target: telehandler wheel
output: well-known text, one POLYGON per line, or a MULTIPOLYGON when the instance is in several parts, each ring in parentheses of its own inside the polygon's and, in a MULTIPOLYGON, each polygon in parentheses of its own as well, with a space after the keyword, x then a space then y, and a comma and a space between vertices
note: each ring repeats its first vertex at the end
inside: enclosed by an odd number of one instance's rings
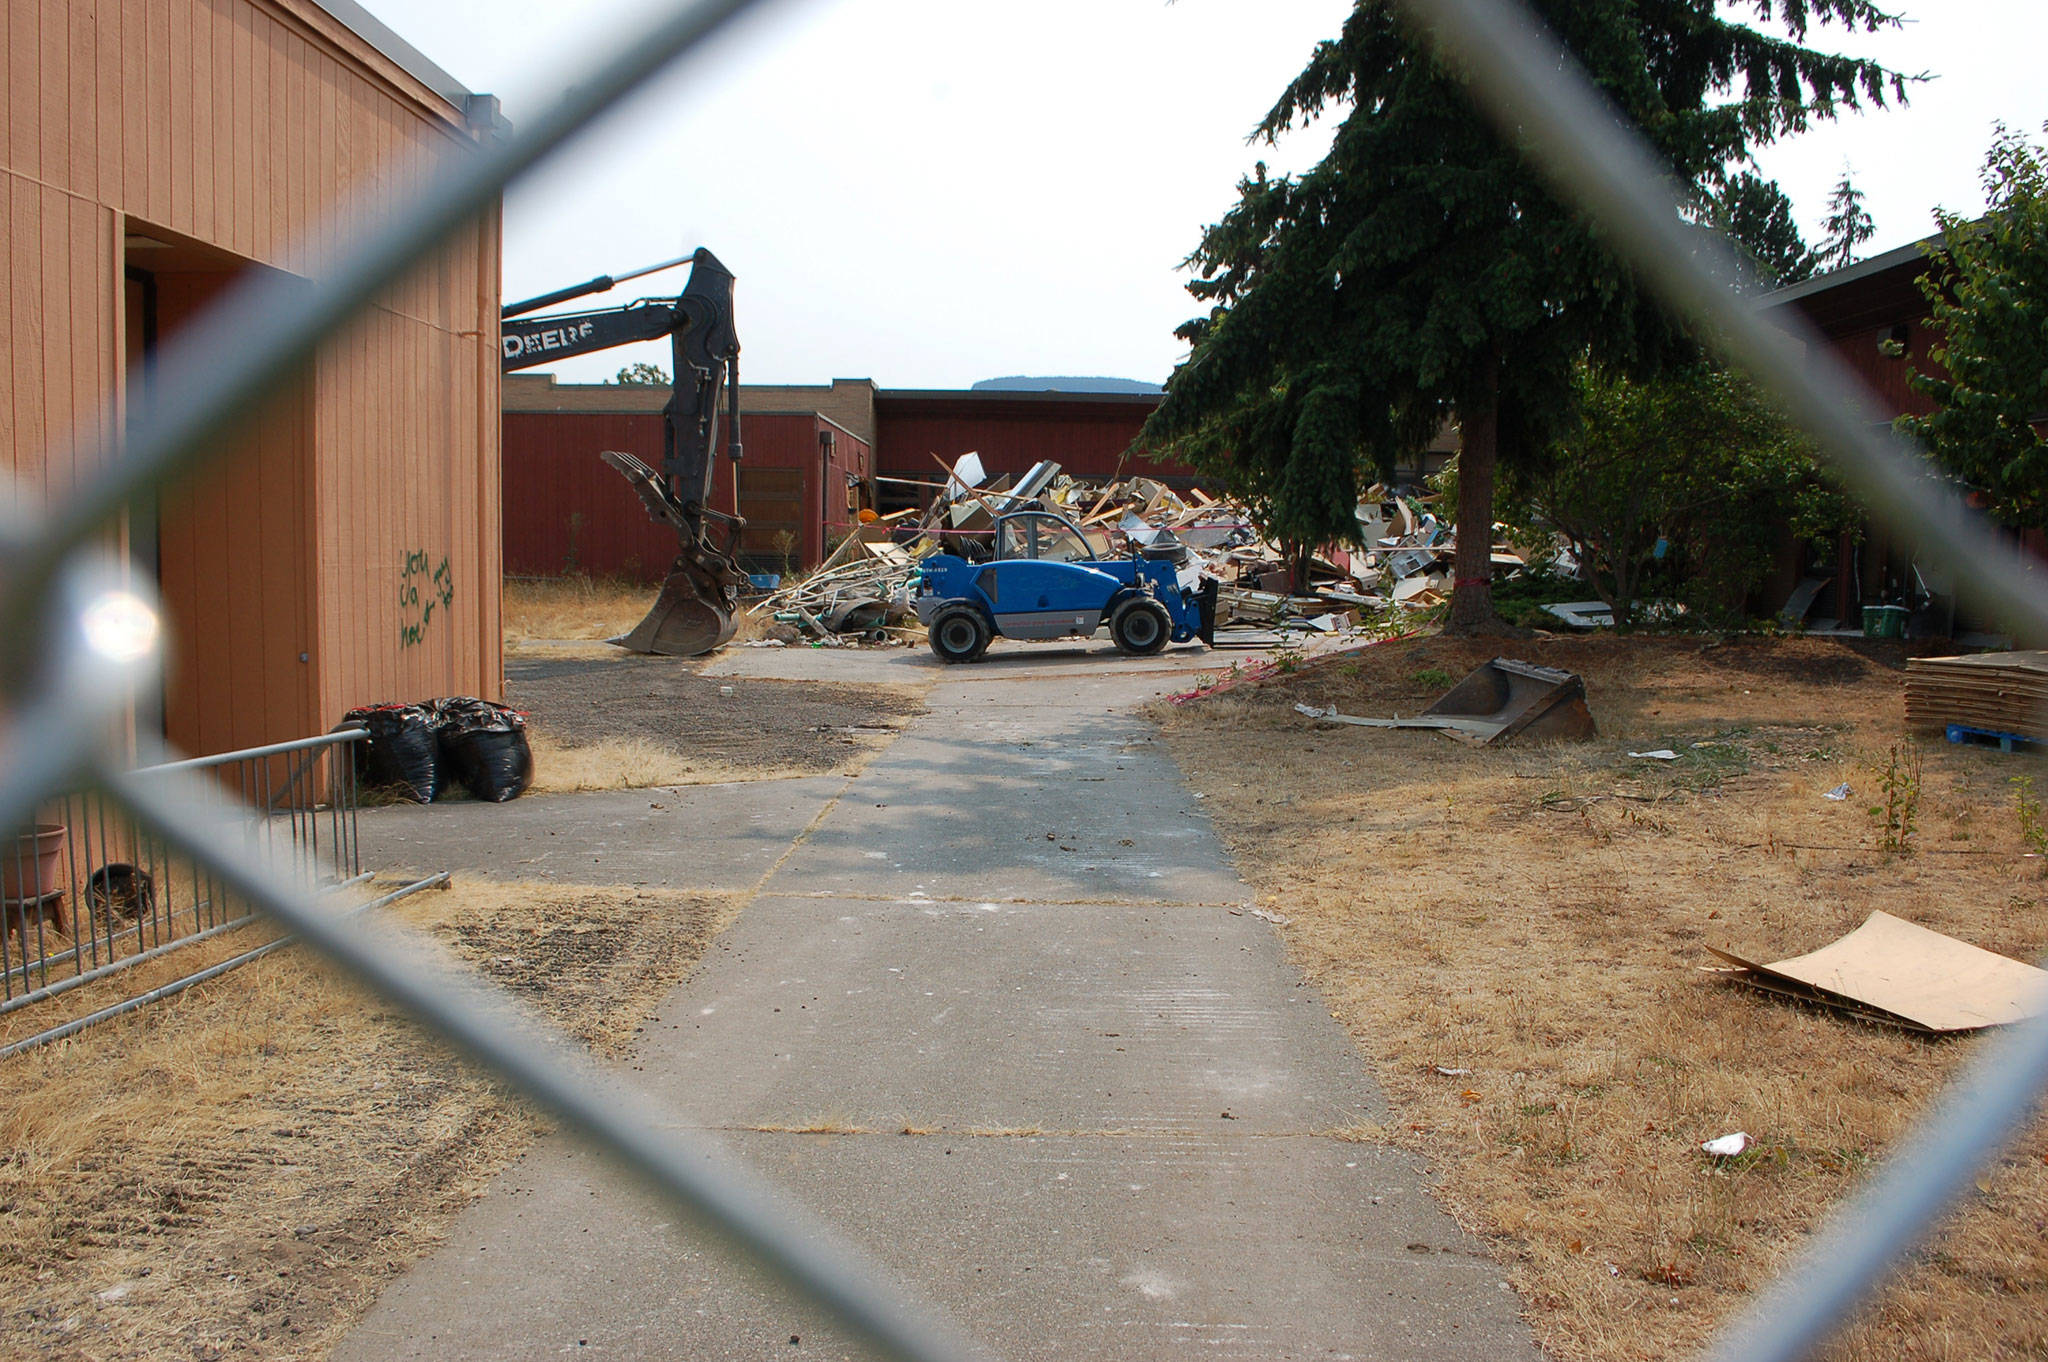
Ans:
POLYGON ((940 611, 934 619, 929 629, 929 643, 932 651, 945 663, 970 663, 979 660, 984 654, 992 638, 991 626, 978 609, 967 605, 959 605, 940 611))
POLYGON ((1150 656, 1160 652, 1168 640, 1171 628, 1170 618, 1164 606, 1150 597, 1135 596, 1118 605, 1111 614, 1110 631, 1113 642, 1120 651, 1132 656, 1150 656))

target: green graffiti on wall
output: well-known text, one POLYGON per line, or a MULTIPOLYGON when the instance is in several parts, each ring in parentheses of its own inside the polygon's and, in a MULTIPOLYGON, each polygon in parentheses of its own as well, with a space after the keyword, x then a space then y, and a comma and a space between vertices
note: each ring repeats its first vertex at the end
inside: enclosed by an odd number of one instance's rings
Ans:
POLYGON ((409 648, 423 642, 428 626, 438 610, 444 612, 451 606, 455 592, 449 559, 444 555, 437 565, 430 566, 428 551, 417 550, 404 555, 399 588, 401 646, 409 648))

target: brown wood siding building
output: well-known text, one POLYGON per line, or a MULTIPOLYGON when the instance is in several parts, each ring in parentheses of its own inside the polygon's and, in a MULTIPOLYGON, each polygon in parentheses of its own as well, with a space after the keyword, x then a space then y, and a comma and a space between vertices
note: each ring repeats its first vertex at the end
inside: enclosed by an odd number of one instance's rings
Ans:
MULTIPOLYGON (((0 8, 6 87, 0 106, 0 228, 6 244, 0 313, 0 456, 29 493, 53 501, 95 472, 70 451, 73 433, 88 429, 149 382, 149 352, 247 270, 312 275, 370 224, 380 204, 421 186, 446 157, 469 155, 488 130, 469 120, 481 103, 346 0, 7 0, 0 8)), ((230 455, 152 506, 131 508, 123 531, 143 571, 155 571, 165 598, 170 654, 162 727, 177 746, 205 753, 321 732, 357 703, 455 693, 500 693, 497 323, 500 230, 494 213, 451 243, 326 346, 307 375, 246 425, 230 455)))

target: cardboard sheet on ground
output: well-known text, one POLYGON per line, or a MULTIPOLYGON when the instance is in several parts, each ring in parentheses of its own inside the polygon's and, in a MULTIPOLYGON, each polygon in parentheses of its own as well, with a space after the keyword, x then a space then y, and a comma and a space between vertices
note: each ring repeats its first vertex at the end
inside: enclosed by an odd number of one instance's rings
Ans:
POLYGON ((1742 983, 1930 1032, 1956 1032, 2020 1021, 2048 1010, 2048 972, 1875 910, 1856 930, 1817 951, 1768 964, 1710 946, 1711 953, 1743 971, 1730 976, 1742 983))

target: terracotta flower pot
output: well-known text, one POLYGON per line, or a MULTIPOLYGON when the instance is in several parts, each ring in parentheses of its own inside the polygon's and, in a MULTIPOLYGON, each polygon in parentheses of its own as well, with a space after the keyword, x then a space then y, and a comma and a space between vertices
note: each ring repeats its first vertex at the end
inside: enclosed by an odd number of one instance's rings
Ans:
POLYGON ((36 900, 61 888, 60 866, 69 832, 64 824, 38 823, 33 833, 20 833, 10 845, 0 849, 0 898, 15 902, 36 900))

